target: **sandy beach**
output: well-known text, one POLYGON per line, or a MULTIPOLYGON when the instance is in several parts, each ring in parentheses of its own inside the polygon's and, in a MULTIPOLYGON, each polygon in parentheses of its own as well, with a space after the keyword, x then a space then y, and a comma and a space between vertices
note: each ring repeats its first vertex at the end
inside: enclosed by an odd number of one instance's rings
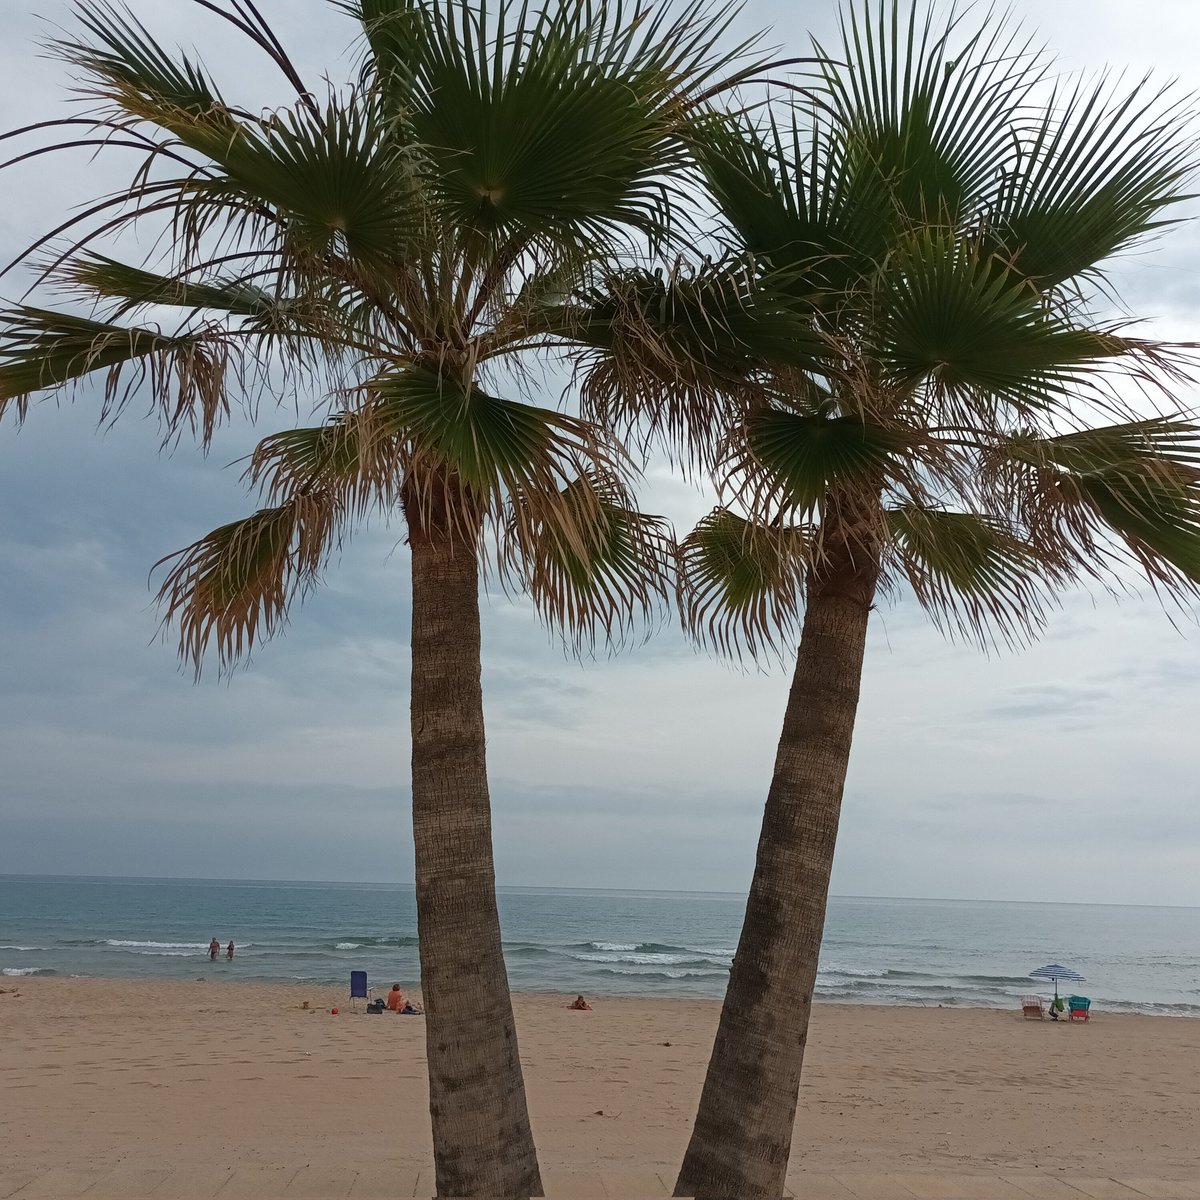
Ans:
MULTIPOLYGON (((341 989, 269 985, 66 979, 4 980, 20 992, 0 995, 0 1095, 0 1177, 52 1169, 169 1168, 200 1171, 235 1166, 316 1166, 330 1171, 400 1165, 416 1173, 430 1166, 422 1019, 351 1012, 341 989)), ((819 1005, 814 1016, 792 1162, 792 1175, 885 1172, 1074 1173, 1190 1180, 1200 1175, 1200 1020, 1097 1014, 1087 1026, 1024 1022, 1017 1011, 819 1005)), ((592 1013, 568 1011, 565 997, 524 996, 515 1001, 537 1142, 546 1168, 576 1171, 672 1171, 680 1162, 718 1012, 713 1001, 599 998, 592 1013)))

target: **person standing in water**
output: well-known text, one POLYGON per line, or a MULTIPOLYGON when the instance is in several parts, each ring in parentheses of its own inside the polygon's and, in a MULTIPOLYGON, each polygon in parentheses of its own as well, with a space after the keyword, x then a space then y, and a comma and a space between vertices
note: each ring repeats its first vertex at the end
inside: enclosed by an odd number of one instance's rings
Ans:
POLYGON ((235 949, 234 941, 231 938, 226 949, 226 956, 228 961, 232 961, 234 957, 235 949))
POLYGON ((216 961, 218 955, 220 951, 220 945, 215 936, 211 940, 209 946, 209 953, 210 961, 216 961))

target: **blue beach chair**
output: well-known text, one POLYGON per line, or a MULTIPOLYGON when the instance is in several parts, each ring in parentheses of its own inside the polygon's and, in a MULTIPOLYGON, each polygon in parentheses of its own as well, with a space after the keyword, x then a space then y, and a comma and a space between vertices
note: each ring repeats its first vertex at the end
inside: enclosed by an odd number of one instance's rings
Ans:
POLYGON ((352 971, 350 975, 350 996, 352 1003, 352 1008, 357 1011, 356 1001, 360 998, 369 999, 370 988, 368 988, 366 971, 352 971))

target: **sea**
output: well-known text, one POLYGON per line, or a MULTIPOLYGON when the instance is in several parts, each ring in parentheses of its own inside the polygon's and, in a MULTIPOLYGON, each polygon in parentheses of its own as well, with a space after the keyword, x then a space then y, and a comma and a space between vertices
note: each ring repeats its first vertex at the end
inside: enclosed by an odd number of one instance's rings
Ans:
MULTIPOLYGON (((0 876, 0 972, 11 979, 28 976, 234 979, 322 983, 347 982, 351 969, 365 969, 373 986, 420 983, 413 890, 401 885, 0 876), (235 960, 208 962, 210 938, 237 943, 235 960)), ((904 899, 838 896, 830 899, 817 988, 818 1000, 893 1005, 1013 1007, 1024 992, 1050 993, 1052 984, 1030 980, 1028 972, 1047 963, 1063 963, 1087 978, 1061 990, 1089 995, 1097 1010, 1200 1017, 1200 908, 904 899)), ((743 894, 503 887, 499 899, 510 984, 515 991, 718 998, 723 995, 743 913, 743 894)))

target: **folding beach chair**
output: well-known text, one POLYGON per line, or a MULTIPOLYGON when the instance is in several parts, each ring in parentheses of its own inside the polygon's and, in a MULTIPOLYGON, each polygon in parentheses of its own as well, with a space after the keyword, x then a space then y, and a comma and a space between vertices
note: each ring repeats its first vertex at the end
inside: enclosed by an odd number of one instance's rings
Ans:
POLYGON ((370 990, 367 984, 367 971, 352 971, 350 975, 350 995, 353 1010, 357 1011, 356 1001, 360 998, 369 999, 370 990))
POLYGON ((1074 1022, 1078 1021, 1087 1022, 1090 1018, 1090 998, 1072 995, 1068 997, 1069 1021, 1074 1022))
POLYGON ((1046 1015, 1043 1001, 1041 995, 1025 995, 1021 997, 1023 1016, 1027 1019, 1044 1020, 1046 1015))

